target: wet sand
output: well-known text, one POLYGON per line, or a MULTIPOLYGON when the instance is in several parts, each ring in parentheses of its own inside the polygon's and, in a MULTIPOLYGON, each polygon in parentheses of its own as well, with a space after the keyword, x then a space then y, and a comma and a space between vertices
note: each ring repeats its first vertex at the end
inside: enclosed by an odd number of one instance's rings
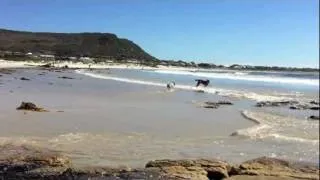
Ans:
POLYGON ((10 143, 15 144, 28 144, 45 147, 61 151, 71 157, 74 163, 80 165, 106 165, 117 166, 121 165, 140 166, 150 160, 168 158, 174 159, 215 157, 237 162, 265 155, 293 158, 312 161, 315 156, 313 147, 309 152, 304 152, 293 144, 280 142, 265 142, 260 140, 254 141, 245 138, 229 136, 235 131, 254 126, 254 122, 249 121, 242 116, 240 112, 253 106, 254 101, 234 99, 216 95, 179 90, 172 92, 167 92, 165 88, 139 85, 96 79, 77 74, 72 69, 61 72, 50 72, 42 70, 28 69, 19 69, 14 74, 1 76, 0 95, 0 144, 10 143), (50 111, 43 113, 18 111, 15 109, 22 101, 30 101, 50 111), (234 106, 224 106, 214 110, 198 107, 197 103, 207 101, 228 100, 234 102, 234 106), (298 152, 295 155, 288 157, 288 149, 298 152), (21 81, 20 77, 28 77, 31 81, 21 81), (75 79, 60 79, 61 75, 74 78, 75 79), (312 159, 302 156, 303 153, 312 159), (43 71, 45 75, 37 75, 43 71))

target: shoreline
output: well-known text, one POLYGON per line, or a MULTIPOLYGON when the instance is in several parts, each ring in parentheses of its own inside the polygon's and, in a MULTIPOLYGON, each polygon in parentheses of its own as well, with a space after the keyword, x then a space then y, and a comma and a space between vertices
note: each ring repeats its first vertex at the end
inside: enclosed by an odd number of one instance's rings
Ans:
POLYGON ((207 68, 184 67, 174 66, 170 66, 158 65, 155 67, 148 66, 131 63, 89 63, 87 64, 82 62, 62 61, 54 61, 56 62, 51 61, 43 62, 45 61, 37 62, 28 60, 24 61, 20 61, 8 60, 0 59, 0 68, 27 68, 38 67, 50 63, 54 64, 54 68, 62 68, 67 65, 71 69, 89 69, 89 64, 91 65, 90 68, 95 69, 124 69, 147 70, 157 70, 180 71, 203 72, 244 72, 248 73, 253 72, 268 72, 277 73, 281 72, 304 73, 318 73, 319 71, 285 71, 265 70, 261 70, 239 69, 233 69, 215 68, 205 69, 207 68))

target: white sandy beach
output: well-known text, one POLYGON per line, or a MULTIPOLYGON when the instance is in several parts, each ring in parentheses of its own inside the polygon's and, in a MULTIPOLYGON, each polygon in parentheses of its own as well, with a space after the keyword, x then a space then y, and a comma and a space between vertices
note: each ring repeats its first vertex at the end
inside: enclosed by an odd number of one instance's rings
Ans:
MULTIPOLYGON (((133 64, 127 63, 129 64, 109 63, 99 63, 87 64, 80 62, 73 62, 69 61, 69 62, 64 61, 62 62, 57 62, 57 61, 53 63, 55 67, 62 67, 67 66, 70 68, 89 68, 89 64, 91 69, 138 69, 153 70, 157 69, 166 70, 178 70, 182 71, 184 70, 193 71, 198 69, 196 68, 185 68, 181 67, 163 66, 152 67, 133 64)), ((25 61, 13 61, 0 59, 0 68, 27 68, 44 65, 48 63, 52 63, 54 62, 47 62, 41 61, 43 62, 25 61)))

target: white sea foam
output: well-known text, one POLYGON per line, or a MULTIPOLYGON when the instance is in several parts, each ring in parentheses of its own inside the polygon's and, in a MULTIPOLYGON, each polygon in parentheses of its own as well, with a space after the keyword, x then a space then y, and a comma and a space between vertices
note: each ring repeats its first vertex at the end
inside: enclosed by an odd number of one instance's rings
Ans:
POLYGON ((239 75, 247 75, 249 73, 241 72, 234 72, 234 74, 239 75))
POLYGON ((296 78, 284 77, 268 76, 254 75, 250 75, 247 73, 242 72, 238 72, 230 73, 232 72, 221 73, 209 72, 211 73, 205 72, 200 72, 180 71, 160 70, 156 70, 155 73, 170 74, 183 75, 187 75, 206 78, 222 79, 239 80, 248 81, 263 82, 272 83, 293 84, 297 84, 313 86, 319 86, 319 80, 317 79, 308 79, 296 78))
POLYGON ((272 137, 276 139, 282 140, 296 142, 307 143, 316 144, 314 145, 319 144, 319 140, 313 139, 308 139, 297 137, 292 137, 279 134, 273 133, 275 134, 271 134, 267 137, 272 137))
POLYGON ((89 137, 90 137, 90 134, 86 133, 68 133, 66 134, 62 134, 57 137, 55 137, 49 140, 48 142, 51 143, 76 143, 80 142, 89 137))
MULTIPOLYGON (((219 93, 219 95, 223 96, 227 96, 239 98, 245 98, 258 101, 262 101, 269 100, 274 101, 287 100, 291 100, 292 98, 287 96, 292 94, 289 94, 285 96, 279 96, 275 92, 275 95, 265 94, 258 94, 254 92, 250 92, 231 90, 219 88, 207 87, 206 88, 196 87, 188 85, 180 85, 182 84, 174 86, 177 90, 178 89, 193 91, 201 90, 208 93, 215 94, 219 93)), ((76 70, 77 73, 81 74, 95 78, 110 80, 118 81, 121 82, 137 84, 146 85, 157 86, 162 87, 166 87, 165 83, 149 81, 134 79, 119 77, 110 76, 105 74, 98 74, 93 72, 89 72, 84 70, 76 70)))
POLYGON ((30 145, 37 145, 40 140, 41 142, 42 138, 38 137, 31 137, 19 136, 17 137, 0 137, 0 145, 10 144, 19 145, 27 144, 30 145))
POLYGON ((266 137, 265 132, 262 131, 266 131, 272 127, 269 126, 264 124, 260 124, 249 128, 237 130, 237 131, 231 134, 233 136, 240 136, 254 138, 262 138, 266 137))
POLYGON ((319 143, 319 139, 315 139, 303 137, 295 137, 294 135, 290 135, 286 134, 285 133, 287 129, 292 128, 292 125, 297 124, 299 125, 297 126, 304 126, 304 122, 301 120, 295 120, 278 116, 260 112, 256 112, 244 111, 241 114, 247 119, 252 121, 256 123, 257 124, 253 126, 248 128, 238 130, 230 135, 234 136, 247 137, 254 139, 272 138, 278 140, 286 141, 289 142, 293 142, 306 143, 316 145, 320 144, 319 143))

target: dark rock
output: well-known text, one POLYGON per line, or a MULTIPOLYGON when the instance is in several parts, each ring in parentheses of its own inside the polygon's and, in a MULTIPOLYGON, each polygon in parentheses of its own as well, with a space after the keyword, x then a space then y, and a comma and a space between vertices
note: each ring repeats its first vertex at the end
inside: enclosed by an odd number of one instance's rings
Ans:
POLYGON ((286 105, 297 104, 300 102, 296 101, 278 101, 280 102, 275 102, 279 104, 286 105))
POLYGON ((50 82, 47 84, 52 85, 55 83, 50 82))
POLYGON ((0 146, 0 179, 47 179, 44 177, 45 173, 44 171, 39 171, 35 177, 35 174, 29 173, 39 168, 46 167, 51 174, 57 173, 58 174, 64 171, 70 164, 70 160, 66 157, 54 151, 42 148, 38 148, 24 145, 17 146, 9 144, 0 146), (58 169, 60 169, 58 173, 58 169))
POLYGON ((320 105, 319 102, 320 101, 318 101, 312 100, 314 101, 310 101, 310 104, 316 105, 320 105))
POLYGON ((229 101, 218 101, 217 104, 222 105, 233 105, 233 103, 229 101))
POLYGON ((0 169, 3 172, 17 172, 26 171, 37 168, 42 167, 64 167, 70 165, 70 160, 57 152, 48 149, 32 147, 31 146, 23 145, 18 146, 8 144, 0 146, 0 169))
POLYGON ((302 104, 298 104, 296 105, 288 107, 291 109, 298 110, 302 110, 309 109, 309 106, 307 105, 302 104))
MULTIPOLYGON (((59 179, 79 179, 83 180, 92 179, 98 180, 96 179, 107 180, 125 180, 134 179, 139 180, 137 179, 157 180, 164 179, 163 176, 163 172, 160 172, 160 169, 156 168, 140 169, 126 169, 120 168, 98 167, 88 167, 76 168, 72 167, 65 170, 63 171, 54 175, 56 177, 59 179)), ((43 174, 43 170, 41 168, 40 172, 43 174)), ((37 175, 40 173, 36 172, 33 174, 37 175)), ((46 176, 49 176, 51 174, 46 173, 46 176)))
POLYGON ((74 79, 74 78, 66 76, 61 76, 58 78, 65 79, 74 79))
POLYGON ((300 102, 296 101, 260 101, 262 102, 257 102, 256 107, 271 107, 284 106, 297 104, 300 102))
POLYGON ((24 145, 20 146, 8 145, 0 146, 0 179, 36 179, 40 180, 53 179, 75 179, 79 180, 96 179, 110 180, 141 179, 158 180, 173 179, 168 176, 158 168, 146 168, 136 169, 120 168, 98 167, 87 167, 77 168, 72 166, 69 159, 58 152, 47 149, 42 149, 24 145))
POLYGON ((23 77, 21 77, 20 80, 22 80, 29 81, 30 79, 23 77))
POLYGON ((291 162, 283 160, 272 158, 266 157, 262 157, 260 158, 259 158, 244 162, 237 167, 235 166, 229 171, 229 175, 231 176, 238 175, 247 175, 260 177, 261 176, 285 177, 301 179, 319 179, 319 168, 314 166, 307 165, 307 164, 291 162))
POLYGON ((84 167, 78 168, 72 166, 69 159, 55 151, 27 146, 4 145, 0 147, 0 179, 67 179, 85 180, 89 179, 102 180, 128 180, 133 179, 138 180, 142 179, 151 180, 188 180, 192 179, 201 180, 217 180, 224 179, 241 180, 250 179, 273 180, 279 179, 282 180, 305 179, 319 179, 319 168, 314 166, 271 158, 263 157, 248 161, 243 163, 238 166, 232 166, 223 161, 213 159, 211 160, 204 159, 190 160, 157 160, 148 162, 144 168, 139 168, 135 169, 127 168, 93 167, 84 167))
POLYGON ((308 119, 315 120, 320 120, 320 117, 318 116, 312 115, 308 117, 310 118, 308 119))
POLYGON ((48 111, 44 109, 36 106, 34 103, 28 102, 22 102, 20 106, 15 109, 20 110, 24 110, 33 111, 42 112, 46 112, 48 111))
POLYGON ((219 104, 217 102, 207 101, 203 103, 206 105, 215 105, 219 106, 219 104))
POLYGON ((208 101, 207 102, 203 102, 205 103, 201 106, 204 108, 208 108, 217 109, 219 107, 221 106, 219 105, 232 105, 234 104, 228 101, 220 101, 216 102, 208 101))
POLYGON ((267 106, 271 106, 271 102, 269 101, 261 101, 263 102, 258 102, 256 103, 256 107, 262 107, 267 106))
POLYGON ((182 173, 186 173, 190 176, 184 176, 187 180, 188 178, 195 179, 222 179, 228 177, 229 177, 228 172, 231 168, 231 166, 227 163, 223 161, 217 160, 207 160, 203 159, 195 160, 170 160, 164 159, 166 160, 159 160, 151 161, 146 164, 146 168, 155 167, 162 168, 160 169, 165 169, 166 174, 171 174, 172 176, 177 175, 181 176, 182 173))
POLYGON ((218 104, 212 105, 214 104, 210 105, 204 105, 202 106, 203 108, 216 109, 220 106, 218 104))
POLYGON ((195 90, 195 92, 200 93, 205 93, 205 91, 203 90, 195 90))
POLYGON ((296 105, 288 107, 291 109, 298 110, 304 110, 308 109, 313 110, 319 110, 320 108, 319 106, 311 106, 307 104, 298 104, 296 105))
POLYGON ((48 63, 44 65, 40 65, 40 67, 48 68, 55 67, 50 63, 48 63))
POLYGON ((308 109, 312 110, 320 110, 320 107, 318 106, 313 106, 308 109))
POLYGON ((290 106, 289 109, 299 110, 301 109, 297 106, 290 106))
POLYGON ((208 174, 203 168, 195 166, 183 167, 185 166, 167 166, 165 167, 161 167, 160 169, 165 180, 166 179, 179 179, 184 180, 191 179, 204 180, 208 180, 208 174))
POLYGON ((186 167, 195 166, 195 164, 194 160, 176 160, 165 159, 161 160, 157 160, 149 161, 145 166, 146 168, 155 167, 159 167, 176 166, 181 166, 186 167))
POLYGON ((227 180, 297 180, 296 178, 290 177, 268 176, 259 176, 243 175, 237 175, 224 179, 227 180))

